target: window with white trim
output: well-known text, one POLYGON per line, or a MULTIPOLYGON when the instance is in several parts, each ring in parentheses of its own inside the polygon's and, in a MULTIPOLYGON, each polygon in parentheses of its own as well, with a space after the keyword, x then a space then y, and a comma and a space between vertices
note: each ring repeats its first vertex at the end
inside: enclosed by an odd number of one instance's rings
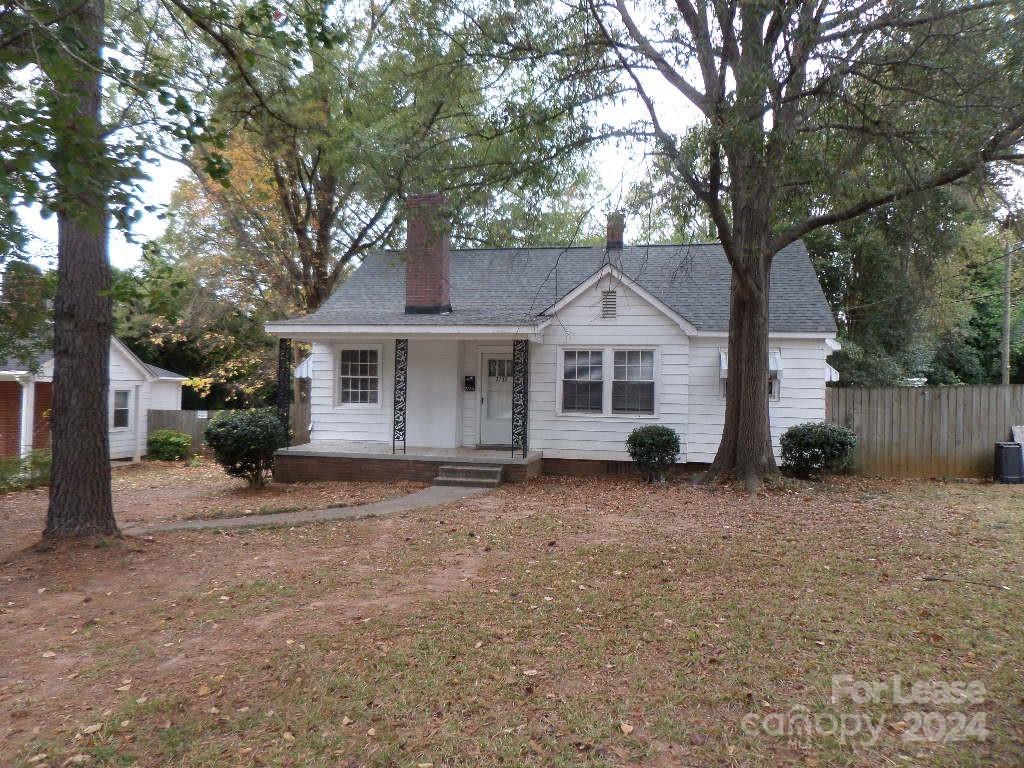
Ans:
MULTIPOLYGON (((769 352, 768 377, 768 400, 773 401, 781 401, 781 379, 782 361, 781 350, 772 348, 769 352)), ((728 364, 728 352, 720 348, 720 370, 721 394, 723 398, 727 398, 729 377, 728 364)))
POLYGON ((345 405, 374 405, 379 403, 380 391, 380 359, 379 350, 367 348, 340 349, 339 358, 339 384, 338 403, 345 405))
POLYGON ((654 350, 614 350, 614 357, 612 391, 612 412, 618 414, 643 414, 650 415, 654 413, 654 350))
POLYGON ((115 390, 114 395, 112 414, 112 427, 115 429, 125 429, 129 427, 130 423, 130 404, 131 394, 130 390, 115 390))
POLYGON ((570 413, 603 413, 603 352, 599 350, 564 350, 563 355, 562 394, 562 411, 570 413))

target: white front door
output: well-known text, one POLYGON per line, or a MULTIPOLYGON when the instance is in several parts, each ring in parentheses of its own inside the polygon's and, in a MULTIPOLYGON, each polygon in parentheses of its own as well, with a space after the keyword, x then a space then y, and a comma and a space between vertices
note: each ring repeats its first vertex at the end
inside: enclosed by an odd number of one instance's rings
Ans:
POLYGON ((480 445, 499 445, 506 446, 511 443, 513 375, 513 363, 511 355, 505 354, 484 354, 482 358, 483 370, 483 385, 481 395, 480 445))

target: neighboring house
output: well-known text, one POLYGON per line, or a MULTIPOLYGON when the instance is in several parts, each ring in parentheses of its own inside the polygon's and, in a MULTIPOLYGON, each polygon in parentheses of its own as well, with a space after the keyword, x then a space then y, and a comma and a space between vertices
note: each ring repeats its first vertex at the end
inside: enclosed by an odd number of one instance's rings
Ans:
MULTIPOLYGON (((112 337, 110 348, 109 430, 111 458, 139 460, 145 451, 147 432, 147 414, 150 409, 181 410, 181 387, 186 378, 178 374, 144 363, 119 340, 112 337)), ((0 367, 0 456, 26 454, 35 448, 48 448, 52 397, 53 357, 52 353, 41 356, 36 362, 34 373, 21 363, 10 359, 0 367)))
MULTIPOLYGON (((439 228, 439 196, 422 196, 409 202, 409 232, 405 253, 371 253, 315 314, 268 324, 271 334, 312 343, 312 352, 301 368, 311 379, 311 443, 283 451, 285 476, 303 479, 317 474, 309 467, 293 473, 286 459, 317 454, 356 457, 404 448, 421 456, 446 450, 464 458, 471 447, 508 447, 543 459, 544 466, 574 469, 567 462, 628 461, 624 440, 635 426, 656 423, 673 427, 682 439, 680 462, 711 462, 721 437, 729 372, 727 350, 731 270, 720 244, 622 246, 622 216, 611 216, 606 246, 452 250, 439 228)), ((836 325, 802 242, 783 249, 774 259, 770 287, 770 404, 773 444, 792 423, 825 419, 825 383, 834 376, 825 359, 836 348, 836 325)))

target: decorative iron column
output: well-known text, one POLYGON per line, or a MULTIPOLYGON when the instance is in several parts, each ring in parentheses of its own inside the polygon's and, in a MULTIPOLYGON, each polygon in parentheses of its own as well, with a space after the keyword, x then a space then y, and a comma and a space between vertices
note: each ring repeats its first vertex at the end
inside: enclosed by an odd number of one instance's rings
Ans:
POLYGON ((521 451, 523 457, 527 456, 528 448, 529 363, 529 341, 524 339, 513 341, 513 382, 512 405, 512 450, 514 456, 517 449, 521 451))
POLYGON ((408 368, 408 339, 395 339, 395 346, 393 424, 393 439, 392 452, 396 453, 396 446, 398 442, 402 443, 403 453, 406 453, 406 423, 408 368))
POLYGON ((282 338, 279 341, 276 396, 275 400, 278 418, 286 430, 290 430, 290 405, 292 397, 292 348, 290 339, 282 338))

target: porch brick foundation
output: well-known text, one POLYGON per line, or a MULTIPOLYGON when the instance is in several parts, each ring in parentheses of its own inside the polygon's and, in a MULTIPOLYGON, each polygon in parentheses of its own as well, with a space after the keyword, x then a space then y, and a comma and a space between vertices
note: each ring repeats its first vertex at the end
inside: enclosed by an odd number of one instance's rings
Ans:
MULTIPOLYGON (((280 454, 275 457, 274 481, 284 483, 324 481, 368 481, 385 482, 395 480, 406 480, 430 483, 437 477, 441 466, 460 463, 455 459, 421 460, 332 457, 328 456, 293 456, 280 454)), ((541 471, 541 459, 525 464, 502 464, 504 482, 520 482, 538 476, 541 471)))

